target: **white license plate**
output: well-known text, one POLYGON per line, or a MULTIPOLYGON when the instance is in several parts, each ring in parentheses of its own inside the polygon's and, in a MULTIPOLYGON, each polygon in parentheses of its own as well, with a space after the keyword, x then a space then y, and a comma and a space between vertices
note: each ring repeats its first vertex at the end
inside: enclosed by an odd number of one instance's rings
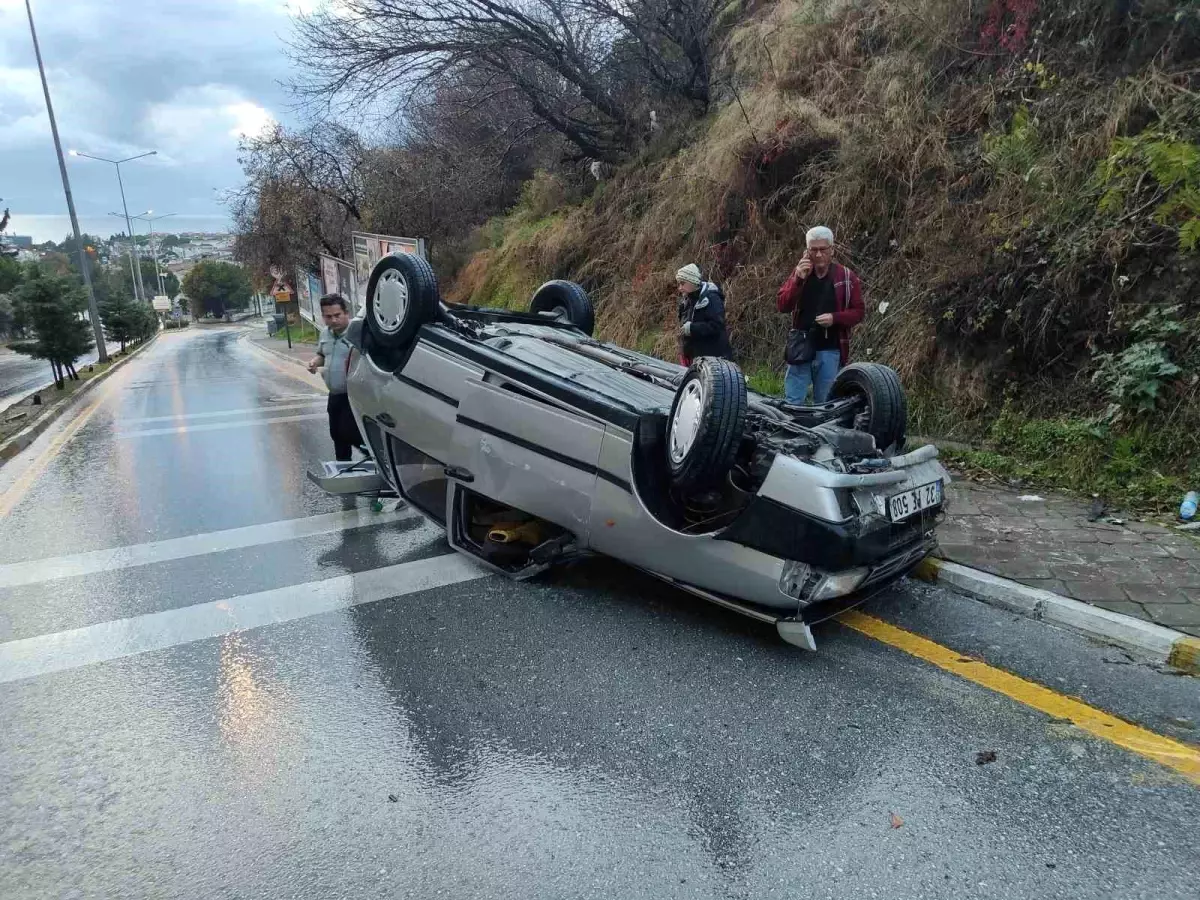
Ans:
POLYGON ((887 500, 888 514, 891 521, 898 522, 906 519, 926 509, 937 506, 942 503, 943 483, 940 479, 891 496, 887 500))

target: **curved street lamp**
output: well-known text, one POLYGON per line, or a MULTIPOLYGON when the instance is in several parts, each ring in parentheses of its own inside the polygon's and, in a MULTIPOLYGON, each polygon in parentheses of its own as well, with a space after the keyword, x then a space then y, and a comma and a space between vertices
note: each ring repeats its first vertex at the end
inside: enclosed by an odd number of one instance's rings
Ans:
POLYGON ((109 159, 71 149, 69 155, 113 164, 116 169, 126 223, 129 236, 134 266, 136 270, 135 289, 135 298, 145 303, 144 291, 141 284, 140 263, 138 257, 131 223, 123 188, 123 182, 120 171, 121 164, 150 156, 157 155, 157 151, 150 151, 126 158, 118 160, 109 159))

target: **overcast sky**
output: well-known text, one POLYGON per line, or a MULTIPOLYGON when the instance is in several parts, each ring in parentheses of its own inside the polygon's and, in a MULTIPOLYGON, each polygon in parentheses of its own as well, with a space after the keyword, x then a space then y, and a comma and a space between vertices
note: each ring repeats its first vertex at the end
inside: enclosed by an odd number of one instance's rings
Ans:
MULTIPOLYGON (((121 166, 131 214, 148 209, 185 215, 225 214, 218 194, 241 181, 236 151, 239 134, 256 132, 276 120, 289 122, 289 98, 278 83, 289 75, 290 64, 284 42, 291 34, 290 12, 304 5, 296 0, 31 0, 63 146, 115 159, 157 149, 159 156, 121 166)), ((65 203, 25 12, 24 0, 0 0, 0 196, 15 215, 66 214, 65 203)), ((113 166, 68 157, 68 169, 79 216, 96 216, 121 208, 113 166)))

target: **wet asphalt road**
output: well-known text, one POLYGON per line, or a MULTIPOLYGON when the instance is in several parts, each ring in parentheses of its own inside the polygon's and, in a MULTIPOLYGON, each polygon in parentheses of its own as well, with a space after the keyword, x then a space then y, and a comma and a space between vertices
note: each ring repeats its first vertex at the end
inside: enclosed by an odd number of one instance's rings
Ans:
MULTIPOLYGON (((531 585, 480 576, 449 552, 438 531, 404 511, 380 514, 323 495, 304 478, 304 468, 330 456, 321 395, 242 342, 234 327, 167 334, 79 406, 87 421, 65 419, 0 473, 0 721, 0 898, 733 897, 1196 897, 1200 789, 1172 771, 831 622, 819 628, 815 655, 781 644, 772 630, 708 606, 612 563, 590 562, 531 585)), ((1185 742, 1197 742, 1200 706, 1196 680, 1162 674, 1120 653, 927 587, 904 583, 871 604, 876 615, 1185 742)))
MULTIPOLYGON (((0 412, 30 392, 53 384, 53 376, 48 363, 43 360, 38 360, 0 348, 0 412)), ((76 367, 80 368, 96 361, 97 355, 94 350, 77 360, 76 367)), ((118 350, 120 345, 115 343, 107 345, 110 353, 118 350)))

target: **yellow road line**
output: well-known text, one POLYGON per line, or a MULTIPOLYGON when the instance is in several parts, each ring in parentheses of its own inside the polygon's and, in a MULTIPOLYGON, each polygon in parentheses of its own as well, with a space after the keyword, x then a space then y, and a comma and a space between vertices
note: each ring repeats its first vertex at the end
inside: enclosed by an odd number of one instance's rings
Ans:
POLYGON ((1200 747, 1193 747, 1127 722, 1080 701, 947 648, 925 638, 858 611, 849 611, 838 616, 838 621, 854 630, 930 663, 944 670, 1058 719, 1067 720, 1088 733, 1175 770, 1200 785, 1200 747))
POLYGON ((100 389, 97 396, 63 431, 59 433, 43 451, 0 497, 0 518, 6 517, 26 495, 31 487, 66 443, 84 426, 106 398, 109 390, 105 387, 100 389))

